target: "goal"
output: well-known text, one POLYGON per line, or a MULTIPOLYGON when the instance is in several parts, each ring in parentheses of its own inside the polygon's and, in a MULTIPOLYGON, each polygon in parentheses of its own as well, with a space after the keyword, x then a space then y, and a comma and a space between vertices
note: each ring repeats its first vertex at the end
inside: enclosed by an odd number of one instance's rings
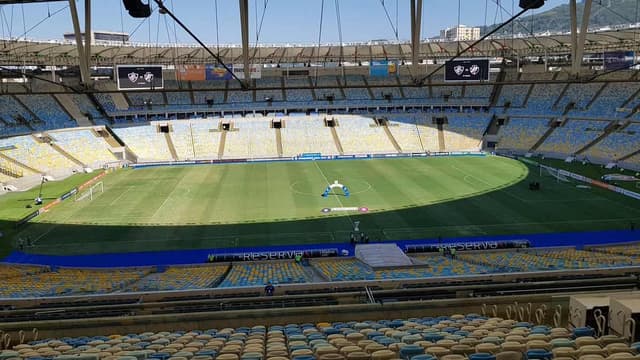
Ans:
POLYGON ((103 182, 99 182, 81 192, 77 192, 75 195, 75 201, 81 201, 86 199, 93 200, 94 196, 96 196, 103 193, 104 189, 103 182))
POLYGON ((569 183, 573 181, 565 175, 564 175, 562 170, 560 169, 555 169, 543 167, 540 167, 540 176, 543 177, 550 177, 548 176, 555 178, 556 182, 562 182, 569 183))

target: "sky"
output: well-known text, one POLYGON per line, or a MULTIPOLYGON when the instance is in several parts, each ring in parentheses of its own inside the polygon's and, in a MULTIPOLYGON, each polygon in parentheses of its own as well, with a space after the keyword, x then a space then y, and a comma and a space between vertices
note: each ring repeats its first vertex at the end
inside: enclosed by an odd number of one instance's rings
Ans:
MULTIPOLYGON (((396 39, 395 29, 397 24, 398 39, 407 41, 410 37, 410 0, 249 0, 250 14, 250 42, 264 44, 318 44, 320 34, 320 43, 338 43, 340 39, 339 24, 343 42, 364 42, 377 39, 396 39), (340 14, 340 24, 337 20, 336 3, 340 14), (321 35, 321 9, 324 4, 321 35)), ((239 44, 241 40, 238 4, 237 0, 164 0, 165 5, 169 8, 199 37, 207 44, 239 44)), ((151 0, 153 12, 151 17, 143 20, 131 18, 122 5, 122 0, 92 0, 92 25, 94 30, 122 31, 132 33, 132 41, 150 43, 196 43, 174 23, 170 17, 158 13, 155 3, 151 0)), ((469 25, 480 25, 498 23, 508 19, 513 11, 519 11, 518 0, 423 0, 422 38, 435 37, 441 29, 454 26, 459 23, 469 25)), ((63 33, 73 31, 67 0, 47 3, 7 5, 0 6, 0 37, 7 38, 25 37, 40 40, 61 40, 63 33)), ((544 8, 534 11, 542 11, 568 2, 568 0, 547 0, 544 8)), ((84 1, 78 1, 80 14, 84 16, 84 1)), ((530 10, 524 15, 532 15, 530 10)))

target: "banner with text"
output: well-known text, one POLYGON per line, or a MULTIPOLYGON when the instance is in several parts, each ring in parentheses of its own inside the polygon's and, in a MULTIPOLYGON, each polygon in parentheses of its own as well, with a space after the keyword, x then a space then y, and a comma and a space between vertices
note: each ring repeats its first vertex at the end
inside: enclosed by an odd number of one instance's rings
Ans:
MULTIPOLYGON (((222 66, 207 64, 206 67, 205 79, 208 81, 226 80, 230 80, 233 78, 232 73, 228 71, 222 66)), ((233 65, 226 65, 230 68, 233 72, 233 65)))
MULTIPOLYGON (((254 64, 250 65, 250 78, 253 79, 257 79, 261 78, 261 65, 257 64, 254 64)), ((242 64, 233 64, 232 70, 235 75, 240 79, 244 79, 245 78, 244 69, 244 65, 242 64)))
POLYGON ((612 70, 627 69, 633 66, 635 62, 635 51, 614 51, 612 52, 604 52, 604 66, 605 70, 612 70))
POLYGON ((383 77, 388 76, 397 72, 397 65, 395 61, 383 60, 381 61, 372 61, 369 68, 371 77, 383 77))
POLYGON ((205 65, 176 65, 176 79, 182 81, 205 81, 205 65))

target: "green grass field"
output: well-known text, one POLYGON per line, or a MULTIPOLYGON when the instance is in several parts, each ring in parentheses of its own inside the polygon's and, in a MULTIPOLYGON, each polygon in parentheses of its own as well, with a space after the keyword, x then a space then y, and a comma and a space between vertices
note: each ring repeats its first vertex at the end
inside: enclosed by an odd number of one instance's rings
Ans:
POLYGON ((540 177, 538 171, 518 161, 499 157, 443 157, 432 158, 232 164, 225 165, 164 167, 117 171, 103 178, 105 192, 91 200, 67 201, 27 225, 18 236, 35 238, 35 247, 29 250, 36 253, 57 254, 112 253, 135 251, 340 242, 347 242, 354 221, 360 221, 360 228, 376 240, 511 234, 596 230, 628 228, 631 222, 640 222, 640 202, 600 189, 581 189, 572 184, 559 183, 549 177, 540 177), (323 199, 320 195, 328 183, 338 180, 350 188, 351 196, 347 198, 338 193, 323 199), (370 213, 321 213, 326 207, 368 207, 370 213), (531 192, 527 184, 533 180, 542 182, 542 192, 531 192))

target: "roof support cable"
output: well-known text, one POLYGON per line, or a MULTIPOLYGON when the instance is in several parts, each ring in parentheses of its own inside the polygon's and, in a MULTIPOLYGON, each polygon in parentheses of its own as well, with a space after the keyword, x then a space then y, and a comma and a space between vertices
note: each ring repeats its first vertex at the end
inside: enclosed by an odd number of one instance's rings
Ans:
MULTIPOLYGON (((323 24, 324 6, 324 0, 321 0, 320 19, 319 27, 318 40, 317 52, 316 56, 319 62, 320 58, 321 41, 323 24)), ((315 85, 317 88, 318 84, 318 72, 316 69, 315 76, 315 85)))
MULTIPOLYGON (((503 28, 529 10, 528 8, 524 8, 505 22, 501 24, 465 48, 459 51, 452 57, 448 61, 454 60, 458 58, 465 53, 476 46, 489 37, 503 28)), ((424 86, 424 82, 432 77, 436 73, 446 66, 446 60, 445 62, 432 71, 421 79, 418 83, 420 86, 424 86)))
POLYGON ((210 49, 179 19, 174 15, 172 11, 165 6, 162 0, 154 0, 163 14, 167 14, 186 32, 210 55, 227 71, 231 74, 231 75, 240 85, 243 90, 248 89, 248 85, 241 80, 224 62, 221 58, 210 49))

